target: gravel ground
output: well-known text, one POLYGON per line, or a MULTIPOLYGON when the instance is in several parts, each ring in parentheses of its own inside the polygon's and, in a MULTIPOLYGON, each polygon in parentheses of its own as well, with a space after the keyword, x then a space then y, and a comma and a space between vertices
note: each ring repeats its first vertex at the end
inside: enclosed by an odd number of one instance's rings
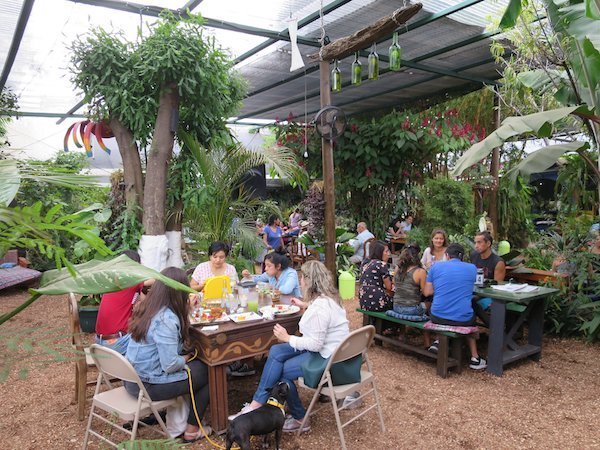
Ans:
MULTIPOLYGON (((541 363, 528 361, 513 365, 499 378, 465 368, 460 376, 452 374, 446 379, 437 378, 433 363, 384 347, 372 347, 369 352, 372 361, 383 408, 386 432, 382 433, 374 412, 346 427, 347 446, 352 449, 397 448, 401 447, 463 449, 480 448, 600 448, 600 411, 598 404, 600 389, 600 346, 587 344, 579 340, 546 338, 544 342, 544 354, 541 363)), ((0 449, 79 448, 86 424, 77 420, 75 405, 71 404, 74 390, 73 362, 52 362, 57 354, 68 355, 67 303, 64 296, 42 298, 0 329, 0 378, 9 377, 0 384, 0 449)), ((312 431, 299 437, 284 435, 282 449, 340 448, 332 411, 327 409, 313 417, 312 431)), ((230 382, 230 410, 237 410, 243 402, 249 400, 258 382, 258 375, 230 382)), ((25 290, 8 290, 0 294, 0 313, 4 313, 27 298, 25 290)), ((361 319, 355 311, 357 300, 346 303, 352 329, 361 326, 361 319)), ((202 441, 189 447, 201 449, 213 448, 202 441)), ((254 440, 253 449, 261 448, 259 440, 254 440)), ((308 405, 309 393, 303 392, 303 399, 308 405)))

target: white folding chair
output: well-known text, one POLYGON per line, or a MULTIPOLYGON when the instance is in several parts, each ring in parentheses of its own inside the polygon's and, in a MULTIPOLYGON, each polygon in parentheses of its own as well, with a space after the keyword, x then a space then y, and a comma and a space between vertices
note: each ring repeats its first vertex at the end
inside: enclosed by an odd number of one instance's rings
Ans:
POLYGON ((324 407, 312 411, 320 395, 324 394, 330 398, 335 416, 342 449, 346 450, 346 446, 343 428, 376 407, 377 408, 382 432, 386 432, 381 408, 371 364, 368 358, 367 351, 373 340, 375 332, 375 326, 368 325, 354 331, 336 348, 329 360, 325 370, 316 388, 306 386, 302 377, 298 378, 298 386, 313 390, 314 394, 302 424, 299 429, 298 434, 302 431, 310 415, 316 413, 324 407), (348 360, 361 354, 366 370, 361 368, 361 378, 359 382, 350 384, 333 386, 330 370, 333 364, 348 360), (338 408, 337 401, 365 386, 370 386, 368 390, 361 393, 357 400, 373 393, 375 403, 343 423, 340 418, 340 411, 346 409, 345 405, 338 408))
POLYGON ((92 430, 92 419, 96 418, 129 435, 131 441, 135 440, 139 424, 149 426, 138 420, 152 412, 157 420, 164 435, 169 439, 169 434, 165 424, 158 412, 176 402, 176 398, 162 401, 152 401, 137 373, 129 361, 121 354, 109 348, 94 344, 90 348, 90 353, 99 371, 96 387, 83 444, 83 450, 87 448, 89 436, 91 434, 115 447, 119 445, 104 436, 92 430), (112 377, 137 384, 140 390, 137 398, 133 397, 126 391, 124 386, 118 387, 113 386, 110 381, 112 377), (96 407, 112 415, 117 415, 122 421, 134 421, 131 431, 126 429, 110 420, 95 412, 96 407), (103 382, 109 388, 105 392, 99 392, 103 382))

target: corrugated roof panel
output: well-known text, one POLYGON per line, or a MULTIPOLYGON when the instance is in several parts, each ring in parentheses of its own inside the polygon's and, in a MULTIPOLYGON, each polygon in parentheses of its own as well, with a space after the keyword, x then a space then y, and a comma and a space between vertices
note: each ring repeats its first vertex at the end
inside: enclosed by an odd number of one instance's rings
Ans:
POLYGON ((0 4, 0 71, 2 71, 5 62, 7 58, 19 17, 22 6, 24 2, 23 0, 3 0, 0 4))

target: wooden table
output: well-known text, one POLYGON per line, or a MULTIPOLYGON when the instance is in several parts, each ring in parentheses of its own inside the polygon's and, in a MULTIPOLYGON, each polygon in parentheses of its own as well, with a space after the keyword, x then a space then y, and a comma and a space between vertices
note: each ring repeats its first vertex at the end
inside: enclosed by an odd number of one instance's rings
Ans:
POLYGON ((504 366, 515 361, 529 357, 537 361, 541 358, 545 299, 550 295, 559 291, 557 289, 539 286, 536 291, 527 293, 516 293, 501 291, 491 288, 475 288, 474 293, 482 297, 488 297, 492 299, 490 325, 490 333, 488 345, 488 360, 487 371, 497 376, 502 376, 504 366), (522 304, 526 306, 509 330, 505 330, 506 304, 511 302, 522 304), (514 335, 526 319, 528 320, 528 344, 520 345, 514 339, 514 335))
MULTIPOLYGON (((228 412, 227 379, 226 369, 228 365, 235 361, 267 353, 270 347, 278 342, 273 333, 273 328, 276 322, 285 327, 289 334, 295 334, 298 329, 298 324, 303 311, 294 314, 278 317, 273 320, 264 320, 246 323, 235 323, 231 321, 218 324, 219 328, 215 331, 202 331, 202 327, 207 325, 197 325, 201 330, 199 358, 208 365, 211 425, 218 433, 226 432, 228 421, 228 412)), ((289 304, 290 296, 281 296, 281 304, 289 304)), ((256 299, 256 291, 250 293, 249 300, 256 299)))
POLYGON ((390 244, 392 253, 401 251, 404 246, 405 246, 406 242, 406 237, 402 237, 398 238, 391 238, 390 240, 390 244), (394 249, 396 245, 400 245, 400 249, 398 251, 394 249))

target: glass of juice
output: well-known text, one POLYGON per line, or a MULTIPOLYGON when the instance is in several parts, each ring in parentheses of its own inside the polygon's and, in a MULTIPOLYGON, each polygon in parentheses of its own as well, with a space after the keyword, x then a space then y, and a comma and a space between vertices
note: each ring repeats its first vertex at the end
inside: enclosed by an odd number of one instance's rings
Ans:
POLYGON ((257 312, 258 310, 258 300, 249 300, 248 303, 248 311, 257 312))

